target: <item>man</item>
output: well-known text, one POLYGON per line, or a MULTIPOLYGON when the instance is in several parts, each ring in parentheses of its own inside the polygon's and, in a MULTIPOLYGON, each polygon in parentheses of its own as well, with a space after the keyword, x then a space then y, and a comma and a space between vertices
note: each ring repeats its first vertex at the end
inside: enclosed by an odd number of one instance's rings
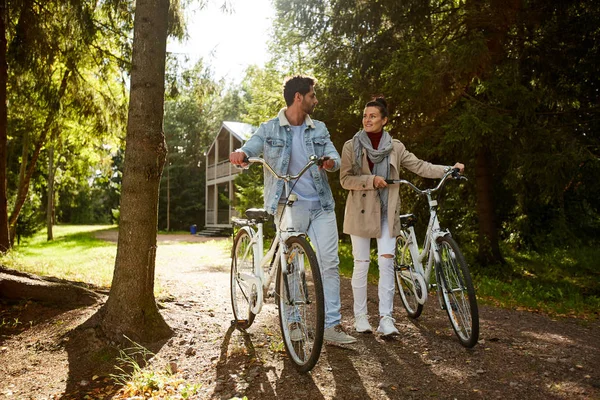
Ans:
MULTIPOLYGON (((230 163, 237 165, 244 165, 244 157, 256 157, 261 155, 274 170, 281 175, 289 173, 295 175, 307 164, 309 156, 314 155, 325 158, 320 168, 312 167, 292 187, 298 199, 291 209, 293 222, 296 229, 307 233, 315 250, 322 275, 325 303, 325 323, 324 340, 340 344, 355 343, 356 339, 345 333, 341 326, 340 301, 340 288, 338 248, 338 235, 333 196, 328 183, 326 171, 333 172, 340 168, 340 156, 331 142, 329 133, 324 123, 311 119, 310 115, 318 103, 314 89, 316 82, 314 78, 303 76, 295 76, 284 80, 283 94, 288 108, 283 108, 276 117, 261 125, 251 138, 241 148, 230 154, 230 163)), ((280 212, 284 183, 269 174, 265 174, 264 191, 264 206, 267 212, 273 215, 280 212)))

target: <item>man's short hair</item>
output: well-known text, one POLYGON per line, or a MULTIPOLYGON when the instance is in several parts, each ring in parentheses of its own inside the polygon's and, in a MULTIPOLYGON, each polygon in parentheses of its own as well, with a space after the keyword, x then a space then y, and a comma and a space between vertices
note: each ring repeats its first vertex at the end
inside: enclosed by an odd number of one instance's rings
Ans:
POLYGON ((306 95, 310 91, 311 87, 315 86, 317 82, 315 78, 309 76, 300 75, 284 78, 283 89, 283 95, 287 106, 293 105, 294 98, 296 93, 300 93, 302 95, 306 95))

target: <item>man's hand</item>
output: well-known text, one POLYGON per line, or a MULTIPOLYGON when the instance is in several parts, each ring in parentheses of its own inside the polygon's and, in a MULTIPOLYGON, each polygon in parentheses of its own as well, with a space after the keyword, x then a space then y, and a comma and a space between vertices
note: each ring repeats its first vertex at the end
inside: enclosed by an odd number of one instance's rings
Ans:
POLYGON ((331 157, 325 156, 323 158, 322 156, 318 163, 319 167, 319 169, 323 169, 328 170, 334 168, 335 164, 335 161, 330 158, 331 157))
POLYGON ((246 155, 244 152, 240 151, 235 151, 231 153, 230 152, 229 160, 232 164, 245 167, 249 164, 243 161, 246 157, 246 155))

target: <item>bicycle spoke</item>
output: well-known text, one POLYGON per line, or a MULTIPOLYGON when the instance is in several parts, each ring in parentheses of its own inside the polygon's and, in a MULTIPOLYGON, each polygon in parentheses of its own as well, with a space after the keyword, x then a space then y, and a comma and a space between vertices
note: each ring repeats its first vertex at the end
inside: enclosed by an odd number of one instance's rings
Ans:
POLYGON ((444 237, 439 240, 439 247, 441 263, 439 267, 441 270, 440 275, 442 279, 442 293, 447 313, 453 328, 461 343, 466 347, 472 347, 477 343, 479 331, 479 322, 477 305, 475 297, 475 292, 471 280, 469 272, 463 257, 453 239, 449 237, 444 237))
POLYGON ((408 236, 408 232, 404 232, 396 238, 396 251, 394 260, 395 264, 395 270, 396 284, 404 307, 409 317, 414 318, 418 318, 423 310, 423 305, 419 303, 418 299, 422 294, 420 285, 415 275, 417 272, 414 265, 407 240, 408 236))
POLYGON ((232 308, 235 322, 244 329, 251 326, 256 315, 250 311, 255 302, 256 298, 252 291, 254 290, 251 285, 241 279, 241 275, 253 275, 254 269, 253 263, 254 261, 254 247, 252 244, 251 236, 248 230, 242 229, 235 236, 232 254, 231 277, 231 287, 230 285, 232 308))
POLYGON ((281 267, 278 275, 277 290, 280 294, 280 320, 282 335, 286 351, 297 369, 303 372, 310 370, 318 360, 323 338, 324 314, 324 307, 322 287, 320 274, 314 253, 304 238, 292 237, 287 240, 288 251, 286 258, 288 263, 286 272, 281 267))

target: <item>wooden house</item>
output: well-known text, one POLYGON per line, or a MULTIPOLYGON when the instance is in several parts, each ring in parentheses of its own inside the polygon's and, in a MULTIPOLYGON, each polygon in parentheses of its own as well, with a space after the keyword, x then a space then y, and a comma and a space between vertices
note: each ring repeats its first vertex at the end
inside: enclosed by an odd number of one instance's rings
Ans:
POLYGON ((257 129, 251 125, 245 123, 224 121, 206 155, 206 168, 205 229, 231 228, 231 217, 237 215, 233 207, 235 200, 233 179, 242 171, 229 163, 229 154, 243 145, 257 129))

